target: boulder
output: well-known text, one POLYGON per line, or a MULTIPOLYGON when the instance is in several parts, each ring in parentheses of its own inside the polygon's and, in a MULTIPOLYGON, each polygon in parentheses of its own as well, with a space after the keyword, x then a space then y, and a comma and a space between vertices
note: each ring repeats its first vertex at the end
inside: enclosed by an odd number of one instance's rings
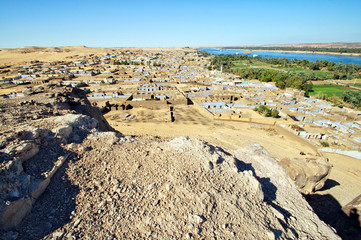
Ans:
POLYGON ((280 161, 280 164, 286 169, 292 180, 294 180, 299 191, 304 194, 310 194, 316 191, 321 189, 324 185, 330 173, 332 167, 327 158, 320 157, 320 158, 307 159, 297 158, 285 158, 280 161))
POLYGON ((19 224, 24 217, 26 215, 31 211, 32 207, 32 202, 30 198, 23 198, 13 201, 8 201, 5 203, 1 203, 0 210, 0 225, 1 229, 8 230, 15 226, 19 224))
POLYGON ((4 230, 8 230, 18 225, 22 220, 31 210, 32 206, 40 195, 44 192, 50 181, 50 178, 43 180, 37 180, 32 183, 29 189, 31 195, 27 197, 8 197, 8 200, 2 203, 0 207, 0 228, 4 230))
POLYGON ((88 138, 90 140, 104 143, 105 146, 109 146, 119 143, 117 142, 125 141, 124 139, 120 139, 120 135, 115 132, 94 132, 94 133, 89 135, 88 138))
POLYGON ((9 161, 9 169, 11 169, 16 175, 20 175, 23 171, 23 168, 22 163, 20 159, 15 159, 17 158, 13 159, 15 160, 9 161))
POLYGON ((13 154, 19 160, 22 162, 23 162, 31 158, 36 155, 39 151, 39 147, 36 143, 32 142, 21 142, 21 143, 13 147, 7 151, 8 153, 12 155, 13 154))
POLYGON ((358 221, 359 226, 361 226, 361 194, 358 196, 349 203, 345 205, 342 209, 349 217, 358 221))
POLYGON ((51 131, 47 129, 42 129, 28 125, 26 127, 20 128, 17 134, 23 138, 21 139, 28 140, 35 140, 44 138, 48 137, 51 131))
POLYGON ((57 136, 64 138, 68 138, 72 132, 73 130, 72 126, 68 125, 62 125, 64 126, 60 126, 54 129, 53 130, 53 131, 56 135, 57 136))
POLYGON ((31 186, 29 187, 30 191, 31 201, 33 205, 35 202, 41 195, 46 189, 50 182, 50 178, 46 178, 45 180, 39 180, 39 179, 32 182, 31 186))

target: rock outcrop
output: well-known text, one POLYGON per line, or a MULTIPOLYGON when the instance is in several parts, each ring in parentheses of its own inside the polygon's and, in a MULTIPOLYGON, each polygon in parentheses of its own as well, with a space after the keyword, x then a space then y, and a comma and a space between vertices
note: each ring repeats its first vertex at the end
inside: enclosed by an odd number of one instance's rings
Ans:
MULTIPOLYGON (((43 124, 49 121, 58 126, 53 129, 42 130, 48 133, 44 135, 36 134, 21 128, 17 129, 16 136, 27 136, 25 137, 19 137, 16 139, 18 143, 10 142, 2 149, 2 156, 0 196, 3 200, 0 204, 0 225, 4 230, 9 229, 19 224, 25 215, 29 213, 33 204, 39 196, 43 193, 50 182, 51 178, 62 165, 70 154, 65 152, 61 149, 61 145, 68 142, 79 142, 93 129, 97 126, 98 121, 87 116, 83 115, 67 114, 68 115, 54 117, 50 119, 44 119, 43 124), (50 143, 55 150, 54 157, 47 156, 47 147, 50 143), (38 157, 39 150, 41 153, 38 157), (24 172, 24 165, 26 170, 24 172)), ((40 129, 32 128, 33 132, 34 131, 39 133, 40 129)))
POLYGON ((361 195, 359 195, 349 203, 345 205, 342 209, 347 215, 348 216, 352 218, 353 220, 358 221, 360 228, 361 226, 361 195))
POLYGON ((333 230, 318 218, 298 191, 293 181, 283 167, 260 146, 255 145, 232 152, 199 140, 181 137, 170 140, 153 137, 125 137, 115 132, 105 132, 110 128, 96 109, 92 109, 82 94, 76 94, 80 90, 47 86, 29 91, 29 95, 21 100, 20 104, 14 100, 0 101, 1 120, 0 129, 1 178, 0 193, 1 200, 0 213, 1 235, 10 238, 32 239, 71 238, 85 238, 95 236, 100 239, 131 238, 182 239, 187 238, 208 239, 340 239, 333 230))
POLYGON ((289 159, 291 158, 285 158, 280 160, 281 165, 286 169, 290 176, 295 182, 300 192, 304 194, 310 194, 316 191, 321 189, 324 185, 330 173, 332 167, 330 163, 328 162, 327 158, 321 157, 310 159, 295 158, 289 159))
POLYGON ((25 215, 30 212, 33 204, 46 188, 52 177, 64 162, 69 154, 60 146, 68 142, 81 142, 84 137, 89 134, 92 129, 100 128, 104 130, 112 130, 98 109, 92 108, 82 91, 73 88, 59 87, 52 85, 25 90, 26 98, 19 98, 20 101, 12 100, 3 100, 1 107, 1 120, 0 147, 1 151, 0 172, 0 211, 0 225, 2 229, 9 229, 19 224, 25 215))

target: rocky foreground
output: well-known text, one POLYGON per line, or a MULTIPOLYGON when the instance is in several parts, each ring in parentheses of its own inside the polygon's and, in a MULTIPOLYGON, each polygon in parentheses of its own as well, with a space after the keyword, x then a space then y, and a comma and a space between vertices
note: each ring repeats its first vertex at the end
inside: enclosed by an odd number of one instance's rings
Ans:
POLYGON ((72 238, 91 239, 138 239, 142 238, 166 239, 339 239, 334 230, 319 219, 302 196, 284 168, 258 144, 232 152, 199 140, 181 137, 170 140, 153 137, 126 137, 113 131, 97 109, 91 107, 83 92, 77 89, 49 85, 27 90, 25 98, 0 100, 0 149, 1 153, 0 172, 0 220, 1 230, 0 235, 4 239, 68 239, 72 238))

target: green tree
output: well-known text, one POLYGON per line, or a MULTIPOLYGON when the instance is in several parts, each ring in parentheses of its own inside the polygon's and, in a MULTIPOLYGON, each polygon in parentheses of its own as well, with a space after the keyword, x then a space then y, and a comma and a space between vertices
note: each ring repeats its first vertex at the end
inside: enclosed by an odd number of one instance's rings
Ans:
POLYGON ((325 141, 322 141, 320 142, 323 147, 329 147, 329 143, 325 141))
POLYGON ((354 106, 360 107, 361 105, 361 93, 359 92, 349 91, 345 91, 342 97, 342 101, 350 103, 354 106))
POLYGON ((327 70, 330 71, 334 71, 334 68, 336 64, 333 62, 328 62, 327 66, 327 70))
POLYGON ((275 109, 274 108, 271 112, 271 116, 274 118, 279 118, 280 116, 279 115, 279 111, 275 109))

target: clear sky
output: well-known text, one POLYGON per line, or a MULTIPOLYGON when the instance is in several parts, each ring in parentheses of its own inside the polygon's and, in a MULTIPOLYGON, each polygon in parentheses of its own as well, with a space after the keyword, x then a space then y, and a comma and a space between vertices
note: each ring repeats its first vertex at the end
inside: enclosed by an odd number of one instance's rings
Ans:
POLYGON ((361 42, 361 0, 251 0, 245 1, 217 0, 180 0, 176 1, 168 0, 126 0, 104 0, 100 1, 86 0, 50 0, 42 1, 20 0, 2 0, 0 11, 0 48, 7 48, 27 46, 60 46, 83 45, 91 47, 130 47, 215 46, 254 45, 265 44, 300 43, 343 42, 361 42))

